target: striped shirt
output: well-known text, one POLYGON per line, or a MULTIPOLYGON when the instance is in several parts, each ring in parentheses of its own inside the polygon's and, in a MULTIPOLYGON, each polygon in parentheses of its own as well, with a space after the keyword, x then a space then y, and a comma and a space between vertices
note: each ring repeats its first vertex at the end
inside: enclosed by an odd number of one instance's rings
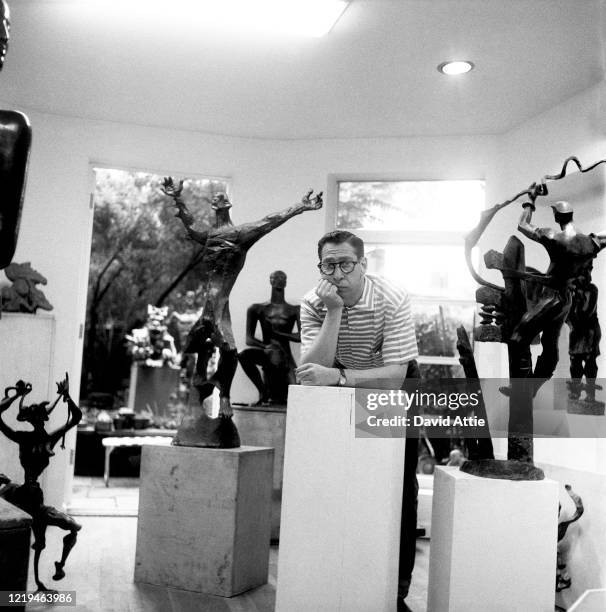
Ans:
MULTIPOLYGON (((336 364, 347 368, 361 370, 393 364, 401 364, 417 357, 418 352, 408 293, 382 277, 367 274, 362 295, 359 301, 351 307, 343 307, 336 352, 336 364)), ((313 289, 303 297, 301 308, 301 355, 306 353, 319 333, 327 311, 325 306, 313 289)))

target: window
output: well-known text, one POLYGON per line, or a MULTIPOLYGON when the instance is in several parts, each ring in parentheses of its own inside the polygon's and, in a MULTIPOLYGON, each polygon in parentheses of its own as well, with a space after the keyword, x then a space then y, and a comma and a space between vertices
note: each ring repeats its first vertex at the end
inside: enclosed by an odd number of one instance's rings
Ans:
POLYGON ((335 228, 351 230, 365 241, 369 273, 387 276, 406 289, 411 296, 423 375, 427 377, 462 377, 463 373, 456 351, 456 327, 464 325, 471 339, 476 307, 474 297, 476 285, 467 268, 464 256, 464 235, 477 224, 481 210, 485 207, 484 180, 353 180, 351 176, 342 180, 334 177, 330 187, 336 192, 336 208, 332 217, 335 228))

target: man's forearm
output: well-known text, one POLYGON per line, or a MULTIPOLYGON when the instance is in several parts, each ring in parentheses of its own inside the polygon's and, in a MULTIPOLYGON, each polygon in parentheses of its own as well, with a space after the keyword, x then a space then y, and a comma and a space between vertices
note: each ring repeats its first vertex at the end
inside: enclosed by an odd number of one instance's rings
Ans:
POLYGON ((347 381, 346 386, 360 388, 393 389, 400 389, 406 376, 408 362, 401 364, 392 364, 364 370, 358 370, 346 369, 345 372, 347 381))
POLYGON ((341 309, 328 310, 320 330, 314 341, 309 349, 301 358, 300 364, 313 363, 327 367, 334 367, 338 337, 342 314, 341 309))

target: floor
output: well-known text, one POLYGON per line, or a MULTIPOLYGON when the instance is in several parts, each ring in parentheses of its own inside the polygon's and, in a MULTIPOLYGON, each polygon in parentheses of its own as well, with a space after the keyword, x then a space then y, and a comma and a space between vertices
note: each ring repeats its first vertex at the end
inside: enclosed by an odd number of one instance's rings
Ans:
MULTIPOLYGON (((41 558, 41 579, 49 587, 76 591, 76 606, 63 609, 89 612, 274 612, 278 551, 276 546, 271 546, 268 584, 233 598, 222 598, 183 591, 134 583, 133 579, 136 536, 138 493, 138 479, 118 478, 110 479, 110 487, 105 487, 101 478, 75 477, 74 493, 70 510, 83 526, 66 566, 66 577, 62 583, 53 582, 51 576, 54 562, 59 558, 62 540, 59 532, 51 527, 47 534, 47 547, 41 558)), ((418 540, 415 573, 407 603, 413 612, 425 612, 427 596, 427 577, 429 554, 429 540, 418 540)), ((50 609, 41 605, 29 605, 26 610, 33 611, 50 609)), ((35 590, 31 577, 29 589, 35 590)), ((34 572, 30 567, 30 577, 34 572)))

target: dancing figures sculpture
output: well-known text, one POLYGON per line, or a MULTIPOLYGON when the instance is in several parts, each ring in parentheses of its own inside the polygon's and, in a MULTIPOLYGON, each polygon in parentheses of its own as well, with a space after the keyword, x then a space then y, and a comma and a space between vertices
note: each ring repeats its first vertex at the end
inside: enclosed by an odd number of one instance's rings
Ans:
MULTIPOLYGON (((18 111, 8 110, 0 110, 0 271, 10 264, 15 251, 24 192, 28 160, 31 143, 31 128, 27 117, 18 111)), ((10 17, 9 8, 5 0, 0 0, 0 71, 3 67, 8 47, 10 24, 10 17)))
POLYGON ((217 194, 210 203, 215 215, 215 222, 212 228, 202 232, 193 229, 194 219, 181 197, 183 180, 177 187, 169 176, 163 183, 163 192, 172 198, 189 238, 201 244, 204 250, 201 265, 202 315, 190 331, 185 352, 197 354, 196 372, 193 385, 198 389, 200 402, 211 395, 215 387, 219 390, 220 402, 218 419, 211 419, 202 411, 198 418, 186 418, 179 429, 173 443, 182 446, 233 448, 240 445, 239 436, 232 419, 233 412, 230 401, 231 386, 238 362, 237 350, 232 331, 229 307, 229 295, 244 264, 248 250, 261 238, 293 217, 306 211, 320 209, 322 205, 322 193, 312 197, 313 189, 305 195, 300 203, 280 212, 271 214, 258 221, 234 226, 230 216, 231 203, 225 194, 217 194), (208 363, 216 348, 220 353, 216 372, 209 377, 207 371, 208 363))
POLYGON ((63 438, 62 449, 66 432, 77 425, 81 419, 82 413, 69 394, 69 381, 67 373, 65 379, 57 384, 57 398, 49 408, 49 401, 23 407, 24 397, 32 391, 32 385, 19 380, 14 387, 8 387, 0 404, 0 431, 10 440, 18 444, 20 462, 24 472, 24 484, 18 485, 0 473, 0 496, 32 516, 32 529, 34 537, 34 573, 36 585, 40 591, 48 591, 47 587, 39 580, 39 561, 41 553, 46 545, 45 533, 48 526, 56 526, 68 532, 63 541, 63 550, 60 560, 55 563, 54 580, 60 580, 65 577, 64 566, 67 558, 77 539, 77 532, 82 528, 73 518, 53 507, 44 505, 43 493, 38 480, 43 471, 48 467, 51 457, 55 454, 53 450, 57 443, 63 438), (44 424, 61 398, 67 404, 68 414, 67 422, 61 427, 51 432, 46 432, 44 424), (32 424, 33 431, 14 430, 3 421, 2 414, 18 399, 20 408, 16 420, 32 424))
POLYGON ((259 400, 256 405, 286 404, 288 385, 295 383, 294 371, 296 366, 290 347, 290 342, 300 342, 300 307, 285 302, 285 289, 287 277, 283 271, 277 270, 270 274, 271 296, 268 302, 252 304, 247 311, 246 336, 246 344, 250 347, 239 353, 238 358, 243 369, 259 392, 259 400), (255 334, 258 324, 261 328, 262 340, 258 339, 255 334), (263 377, 259 371, 258 366, 262 369, 263 377), (295 326, 297 331, 293 333, 295 326))
POLYGON ((559 174, 546 176, 512 198, 483 212, 478 226, 465 238, 466 259, 472 276, 483 286, 476 293, 476 300, 482 304, 481 323, 475 330, 475 340, 504 342, 508 345, 510 386, 504 390, 510 399, 508 442, 508 462, 471 461, 462 466, 463 471, 491 477, 524 478, 543 478, 542 472, 533 466, 533 398, 544 381, 551 377, 558 361, 557 343, 562 326, 570 311, 574 292, 591 269, 593 259, 606 245, 606 235, 584 234, 576 229, 572 221, 572 206, 565 202, 557 202, 552 206, 560 231, 549 228, 537 228, 531 223, 537 197, 548 196, 548 182, 565 178, 569 163, 575 164, 581 174, 592 170, 606 161, 601 160, 585 169, 574 156, 566 159, 559 174), (489 251, 485 256, 486 267, 501 270, 504 280, 504 288, 486 281, 472 268, 471 251, 497 212, 523 197, 523 209, 518 228, 523 235, 543 245, 550 258, 549 270, 544 274, 525 266, 523 243, 516 237, 511 236, 503 252, 489 251), (542 352, 533 368, 530 347, 532 340, 541 332, 542 352))

